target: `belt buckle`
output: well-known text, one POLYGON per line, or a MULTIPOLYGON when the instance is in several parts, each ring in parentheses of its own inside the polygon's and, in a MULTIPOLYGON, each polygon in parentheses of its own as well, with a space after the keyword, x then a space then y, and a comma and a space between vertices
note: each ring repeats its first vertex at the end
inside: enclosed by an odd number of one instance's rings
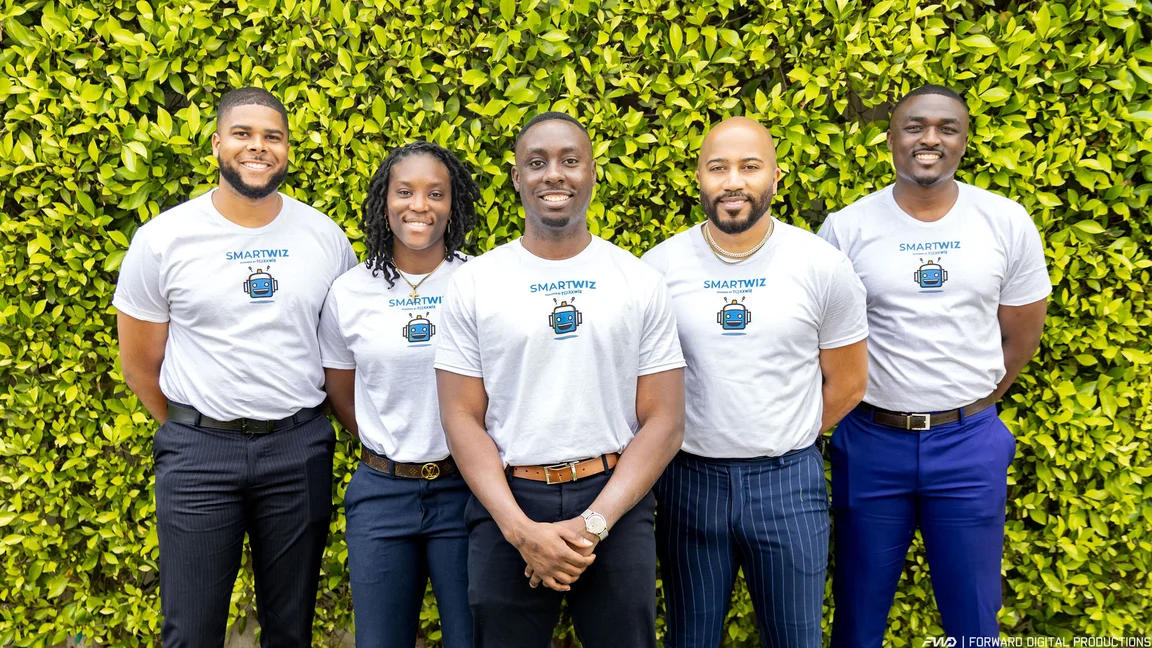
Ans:
POLYGON ((439 466, 434 462, 427 462, 421 466, 420 471, 421 477, 429 481, 437 479, 441 475, 439 466))
POLYGON ((930 422, 931 418, 931 414, 908 414, 906 420, 906 429, 912 431, 926 431, 930 430, 931 426, 930 422), (918 419, 923 423, 917 424, 918 419))
POLYGON ((576 465, 581 462, 577 461, 573 461, 571 462, 556 464, 548 466, 544 466, 545 472, 545 480, 548 485, 563 483, 567 483, 560 481, 552 481, 550 471, 555 470, 562 470, 566 468, 570 468, 572 477, 570 481, 574 481, 579 480, 576 471, 576 465))

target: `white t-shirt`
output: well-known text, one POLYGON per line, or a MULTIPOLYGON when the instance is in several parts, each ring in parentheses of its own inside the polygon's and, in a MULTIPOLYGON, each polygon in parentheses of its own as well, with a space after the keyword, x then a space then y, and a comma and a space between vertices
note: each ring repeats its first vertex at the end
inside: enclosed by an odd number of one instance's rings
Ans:
POLYGON ((518 238, 468 262, 453 276, 442 315, 443 329, 434 368, 483 379, 489 402, 484 422, 506 465, 548 465, 624 450, 639 428, 635 406, 638 376, 657 373, 685 366, 665 285, 658 273, 628 253, 595 236, 590 244, 574 258, 556 261, 542 259, 527 251, 518 238))
POLYGON ((164 212, 138 229, 122 262, 113 306, 135 319, 170 324, 159 387, 168 399, 191 406, 208 416, 221 420, 244 418, 274 421, 324 401, 324 379, 316 333, 323 301, 333 280, 357 262, 342 228, 318 211, 283 194, 283 209, 269 225, 247 229, 228 220, 213 207, 210 192, 164 212))
POLYGON ((436 346, 444 331, 442 317, 444 297, 451 276, 465 264, 459 258, 447 261, 432 275, 406 275, 414 283, 421 281, 414 300, 410 295, 413 289, 399 277, 390 289, 382 273, 376 276, 362 263, 335 280, 325 302, 319 330, 320 346, 324 367, 355 370, 355 415, 361 441, 373 451, 405 464, 443 460, 449 453, 440 420, 433 362, 436 346))
POLYGON ((1005 374, 997 307, 1026 305, 1044 299, 1052 290, 1037 229, 1021 205, 1000 195, 958 182, 959 196, 951 210, 937 222, 923 222, 909 216, 897 205, 890 185, 829 216, 819 234, 847 254, 867 289, 869 326, 869 381, 865 401, 877 407, 902 412, 926 412, 958 408, 991 394, 1005 374))
POLYGON ((681 344, 687 361, 685 451, 702 456, 718 458, 746 458, 778 455, 811 445, 819 434, 822 411, 822 374, 819 362, 819 350, 847 346, 868 336, 864 288, 844 254, 805 230, 776 221, 774 235, 758 253, 740 264, 728 265, 718 260, 705 241, 700 224, 663 241, 642 258, 665 276, 676 315, 681 344))

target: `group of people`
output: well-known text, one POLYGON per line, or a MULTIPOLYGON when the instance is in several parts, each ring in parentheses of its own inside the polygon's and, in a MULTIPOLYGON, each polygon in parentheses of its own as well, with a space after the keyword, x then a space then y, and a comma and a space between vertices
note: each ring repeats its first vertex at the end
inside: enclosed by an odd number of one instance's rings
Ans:
POLYGON ((318 211, 277 191, 289 165, 288 118, 281 101, 260 88, 240 88, 221 97, 212 144, 220 186, 149 221, 138 230, 123 261, 115 296, 123 378, 159 424, 154 449, 164 646, 222 646, 245 534, 250 541, 263 646, 309 646, 322 553, 329 530, 335 437, 326 410, 360 441, 360 463, 345 492, 348 560, 358 646, 412 648, 424 593, 431 581, 446 647, 547 647, 565 598, 579 639, 587 647, 655 647, 657 557, 667 610, 666 647, 717 647, 738 569, 745 574, 764 646, 819 647, 832 510, 835 521, 833 646, 879 647, 914 530, 921 529, 944 630, 952 637, 997 636, 1007 472, 1016 445, 994 406, 1038 348, 1050 286, 1039 233, 1020 204, 954 179, 967 143, 970 116, 960 95, 931 84, 912 91, 894 106, 888 136, 896 182, 827 217, 817 236, 771 216, 781 174, 769 130, 744 116, 720 121, 703 139, 696 171, 705 221, 667 239, 639 259, 588 232, 586 216, 597 178, 592 142, 580 120, 556 111, 536 115, 517 134, 512 179, 524 212, 524 236, 472 259, 463 250, 481 193, 467 165, 441 146, 419 141, 391 151, 370 181, 362 211, 366 260, 359 262, 342 229, 318 211), (833 427, 831 506, 824 473, 822 434, 833 427))

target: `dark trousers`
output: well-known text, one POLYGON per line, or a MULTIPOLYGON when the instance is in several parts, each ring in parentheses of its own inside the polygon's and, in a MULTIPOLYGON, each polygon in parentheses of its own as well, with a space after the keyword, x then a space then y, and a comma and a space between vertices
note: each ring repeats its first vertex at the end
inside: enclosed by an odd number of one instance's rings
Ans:
MULTIPOLYGON (((656 562, 653 520, 655 500, 650 492, 612 528, 609 537, 595 548, 596 560, 572 586, 566 596, 577 637, 585 648, 655 648, 655 596, 656 562)), ((469 574, 469 601, 472 608, 477 646, 481 648, 548 648, 565 594, 540 586, 533 589, 524 575, 525 563, 518 551, 506 541, 494 520, 474 496, 468 503, 466 518, 470 534, 468 566, 469 574)), ((606 473, 563 484, 549 484, 511 477, 509 483, 517 503, 529 518, 538 522, 555 522, 573 518, 589 507, 609 479, 606 473)))
POLYGON ((657 538, 669 628, 664 640, 666 648, 714 648, 720 644, 738 567, 743 569, 755 611, 762 646, 777 648, 819 648, 822 640, 821 622, 828 555, 829 527, 829 503, 822 456, 815 445, 777 457, 746 459, 711 459, 680 452, 654 488, 658 503, 657 538))
POLYGON ((997 614, 1001 606, 1001 568, 1006 502, 1006 472, 1014 454, 1015 440, 997 416, 993 407, 965 419, 921 432, 910 432, 877 424, 856 410, 841 422, 832 436, 831 453, 836 543, 836 565, 833 584, 835 602, 832 647, 881 647, 889 611, 915 530, 919 525, 924 541, 933 588, 945 632, 963 645, 967 637, 999 637, 997 614))
POLYGON ((349 566, 358 648, 412 648, 415 644, 420 614, 426 586, 430 578, 437 604, 444 648, 472 648, 473 630, 467 590, 468 533, 464 523, 464 510, 471 494, 463 478, 457 473, 430 480, 392 477, 361 463, 347 488, 345 499, 349 566))
POLYGON ((154 439, 161 603, 163 616, 162 643, 165 648, 224 646, 230 597, 241 562, 243 539, 247 532, 252 552, 258 618, 263 648, 311 646, 311 629, 322 555, 330 523, 334 432, 326 417, 320 416, 302 424, 265 435, 250 435, 168 422, 161 426, 154 439))

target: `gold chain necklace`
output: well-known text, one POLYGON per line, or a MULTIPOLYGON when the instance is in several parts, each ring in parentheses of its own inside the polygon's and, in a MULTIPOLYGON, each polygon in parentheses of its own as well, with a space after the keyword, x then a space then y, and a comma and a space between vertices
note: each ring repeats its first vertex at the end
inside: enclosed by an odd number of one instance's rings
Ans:
POLYGON ((396 268, 399 275, 412 289, 410 296, 413 300, 419 298, 417 290, 422 283, 423 283, 443 265, 447 258, 445 258, 430 272, 414 284, 410 281, 398 267, 396 268))
POLYGON ((774 223, 770 216, 769 227, 764 236, 758 244, 748 251, 739 253, 735 253, 724 249, 717 244, 710 233, 710 229, 707 222, 702 228, 704 236, 710 248, 717 259, 728 265, 732 265, 740 263, 750 257, 763 248, 774 232, 774 223))

